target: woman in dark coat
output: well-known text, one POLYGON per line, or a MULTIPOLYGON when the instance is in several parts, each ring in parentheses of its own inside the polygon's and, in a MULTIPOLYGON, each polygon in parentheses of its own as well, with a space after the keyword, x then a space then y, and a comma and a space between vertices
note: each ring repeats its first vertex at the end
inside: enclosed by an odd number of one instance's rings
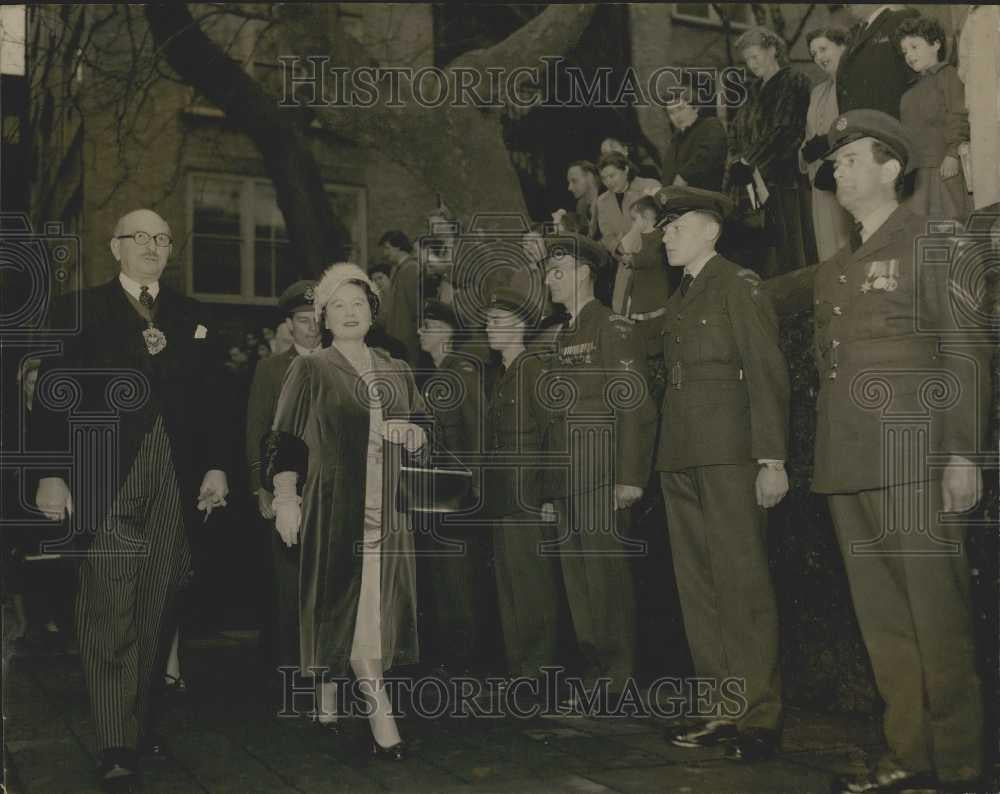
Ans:
MULTIPOLYGON (((312 355, 295 358, 287 372, 266 448, 265 473, 273 483, 276 529, 289 546, 301 539, 300 608, 302 671, 317 667, 342 676, 349 662, 372 709, 369 718, 374 737, 373 755, 403 759, 404 750, 383 685, 383 672, 395 663, 412 663, 418 659, 416 624, 416 585, 412 535, 407 517, 397 512, 391 495, 396 494, 402 448, 413 454, 424 446, 424 430, 408 421, 423 408, 409 365, 363 343, 377 309, 377 298, 365 273, 355 265, 342 262, 329 268, 315 290, 315 311, 333 335, 332 346, 312 355)), ((319 688, 318 722, 336 732, 335 681, 324 681, 319 688)))
POLYGON ((749 211, 748 185, 761 199, 760 184, 755 184, 755 171, 759 173, 768 197, 763 204, 763 231, 749 232, 746 238, 748 256, 740 263, 755 269, 765 278, 816 263, 816 254, 808 192, 799 168, 798 152, 803 140, 811 90, 809 78, 787 65, 786 44, 777 34, 763 27, 751 28, 737 40, 736 47, 754 78, 748 85, 748 97, 736 114, 730 127, 729 160, 726 185, 739 207, 749 211))

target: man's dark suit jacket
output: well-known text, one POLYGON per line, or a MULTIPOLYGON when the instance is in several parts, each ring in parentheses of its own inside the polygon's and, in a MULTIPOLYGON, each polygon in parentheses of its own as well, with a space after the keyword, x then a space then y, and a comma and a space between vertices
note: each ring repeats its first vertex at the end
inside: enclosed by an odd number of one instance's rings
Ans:
POLYGON ((717 118, 699 116, 691 126, 682 131, 675 131, 665 153, 663 163, 663 185, 671 185, 678 174, 692 187, 715 191, 721 191, 727 154, 727 141, 725 129, 717 118))
POLYGON ((863 108, 882 111, 898 119, 900 115, 900 99, 914 75, 906 63, 894 35, 903 20, 920 15, 918 11, 908 8, 896 11, 884 10, 876 18, 871 25, 865 28, 858 26, 840 60, 836 77, 838 109, 840 113, 863 108))
MULTIPOLYGON (((64 452, 69 449, 69 416, 91 411, 97 416, 118 417, 118 459, 115 488, 120 487, 130 471, 144 437, 158 416, 162 414, 188 522, 197 515, 193 509, 203 474, 210 469, 225 470, 228 451, 224 442, 227 426, 217 395, 222 391, 213 383, 221 357, 213 338, 219 329, 214 328, 203 305, 161 284, 155 307, 155 323, 166 338, 166 347, 155 355, 149 353, 143 335, 148 323, 139 315, 117 277, 105 284, 59 297, 51 305, 49 328, 57 329, 79 326, 78 331, 64 335, 62 356, 43 358, 29 428, 32 449, 64 452), (63 378, 70 378, 77 387, 63 383, 63 378)), ((40 471, 37 476, 69 479, 67 471, 56 468, 40 471)), ((72 493, 77 509, 85 495, 72 493)), ((101 476, 91 469, 89 476, 101 476)))

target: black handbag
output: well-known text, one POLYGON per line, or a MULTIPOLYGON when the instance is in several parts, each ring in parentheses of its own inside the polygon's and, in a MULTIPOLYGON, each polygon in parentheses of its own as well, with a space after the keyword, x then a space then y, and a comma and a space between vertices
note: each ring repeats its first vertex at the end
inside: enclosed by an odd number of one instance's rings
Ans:
POLYGON ((473 475, 449 450, 441 449, 451 460, 445 465, 403 463, 400 468, 396 499, 398 513, 448 513, 457 512, 470 508, 473 502, 473 475))

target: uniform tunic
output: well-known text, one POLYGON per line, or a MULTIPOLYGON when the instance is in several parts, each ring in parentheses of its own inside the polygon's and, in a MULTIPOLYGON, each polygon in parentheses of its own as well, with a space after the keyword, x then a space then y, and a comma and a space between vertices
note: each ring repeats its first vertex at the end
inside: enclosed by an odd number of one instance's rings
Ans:
POLYGON ((686 631, 697 675, 718 681, 735 677, 745 681, 746 711, 737 717, 741 727, 776 729, 781 723, 782 705, 778 655, 777 609, 768 566, 765 511, 756 504, 755 483, 760 459, 785 460, 789 397, 788 373, 778 345, 778 324, 772 307, 760 290, 757 276, 716 254, 703 266, 684 296, 679 290, 668 301, 663 333, 667 386, 663 406, 657 462, 666 509, 671 549, 686 631))
POLYGON ((564 582, 579 647, 589 666, 584 675, 606 675, 612 679, 612 689, 624 686, 634 667, 634 594, 628 553, 641 554, 641 548, 624 542, 629 514, 612 509, 614 484, 647 487, 655 429, 655 409, 645 381, 645 350, 631 323, 593 299, 581 308, 571 325, 556 336, 554 355, 537 393, 550 414, 546 444, 547 456, 564 459, 562 469, 545 477, 545 500, 555 502, 559 537, 554 548, 560 556, 564 582))
POLYGON ((551 526, 539 521, 544 470, 536 467, 543 455, 549 416, 534 390, 543 380, 544 364, 541 356, 526 351, 521 353, 497 378, 489 403, 487 445, 491 460, 484 482, 487 508, 496 522, 493 531, 497 596, 503 631, 508 670, 511 675, 539 676, 541 667, 555 663, 558 624, 559 574, 555 555, 543 555, 539 544, 553 539, 555 534, 551 526))
POLYGON ((977 283, 976 262, 947 234, 927 235, 927 221, 901 205, 854 253, 847 247, 818 267, 815 283, 815 346, 820 379, 813 490, 829 494, 831 514, 844 559, 856 614, 886 710, 883 724, 891 762, 914 772, 935 771, 943 781, 972 778, 981 770, 982 701, 974 654, 964 525, 959 521, 940 522, 941 498, 940 471, 950 454, 973 456, 983 442, 982 409, 988 403, 990 346, 964 346, 969 334, 961 328, 976 320, 965 285, 977 283))

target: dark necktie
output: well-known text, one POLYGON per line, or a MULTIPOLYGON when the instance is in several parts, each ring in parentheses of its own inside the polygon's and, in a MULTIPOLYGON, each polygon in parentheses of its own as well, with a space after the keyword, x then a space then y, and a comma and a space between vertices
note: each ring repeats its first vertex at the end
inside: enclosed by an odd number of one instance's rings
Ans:
POLYGON ((853 225, 850 234, 849 241, 852 252, 857 251, 863 243, 861 234, 863 226, 859 221, 853 225))
POLYGON ((694 278, 693 276, 686 272, 683 276, 680 286, 680 290, 682 297, 686 295, 694 278))
POLYGON ((143 285, 140 288, 139 303, 148 310, 152 309, 154 302, 154 297, 150 294, 147 286, 143 285))

